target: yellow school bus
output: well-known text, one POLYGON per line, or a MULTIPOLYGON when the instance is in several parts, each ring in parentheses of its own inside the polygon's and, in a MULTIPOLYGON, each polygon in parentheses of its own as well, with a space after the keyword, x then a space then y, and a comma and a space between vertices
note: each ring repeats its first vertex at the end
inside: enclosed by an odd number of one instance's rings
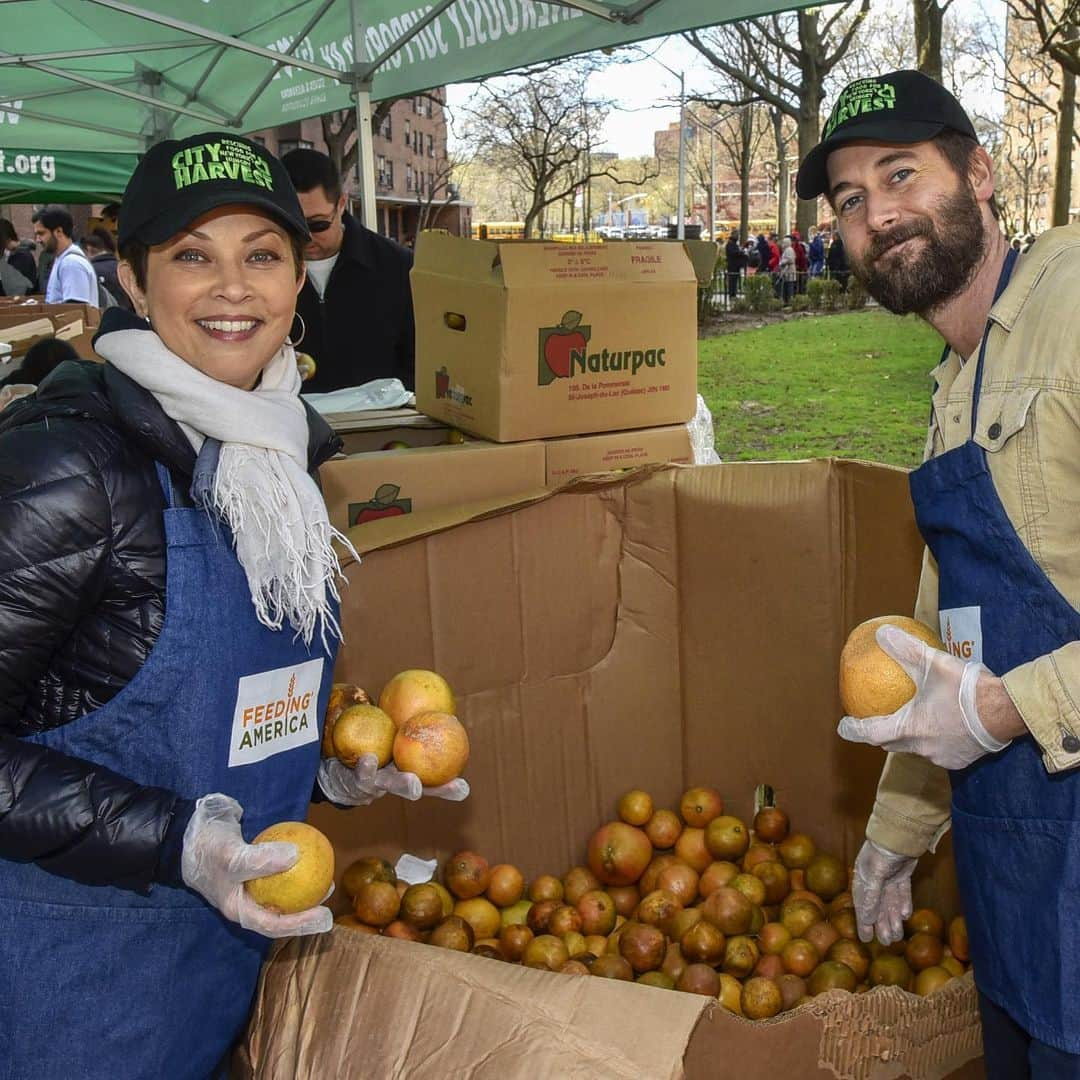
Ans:
POLYGON ((472 235, 473 239, 494 240, 506 240, 525 239, 524 222, 518 222, 505 222, 473 223, 472 228, 472 235))

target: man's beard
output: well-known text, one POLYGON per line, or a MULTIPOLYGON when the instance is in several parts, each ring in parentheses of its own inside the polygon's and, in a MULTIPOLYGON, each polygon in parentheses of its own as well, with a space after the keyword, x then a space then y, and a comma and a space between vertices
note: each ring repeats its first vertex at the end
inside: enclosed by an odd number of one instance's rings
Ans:
POLYGON ((972 279, 985 254, 986 234, 978 203, 968 185, 961 184, 957 192, 940 200, 932 217, 925 216, 873 237, 862 260, 851 259, 852 270, 879 304, 895 314, 912 313, 923 316, 944 305, 964 290, 972 279), (917 237, 926 238, 920 250, 891 259, 886 267, 877 262, 895 245, 917 237))

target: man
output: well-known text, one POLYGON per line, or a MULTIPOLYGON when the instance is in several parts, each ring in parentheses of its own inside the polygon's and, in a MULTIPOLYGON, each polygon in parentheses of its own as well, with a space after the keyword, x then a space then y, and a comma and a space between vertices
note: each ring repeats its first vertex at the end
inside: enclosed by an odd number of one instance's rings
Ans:
POLYGON ((732 230, 725 245, 727 285, 728 300, 733 300, 737 298, 742 270, 746 265, 746 257, 739 242, 739 235, 736 230, 732 230))
POLYGON ((298 316, 291 339, 316 361, 315 374, 302 385, 305 392, 324 392, 359 385, 374 379, 396 377, 411 391, 414 387, 414 325, 409 276, 413 253, 363 226, 345 211, 346 199, 337 169, 327 155, 311 149, 295 149, 281 158, 299 195, 312 240, 304 249, 307 278, 296 303, 298 316))
POLYGON ((129 311, 134 310, 130 299, 120 283, 118 276, 118 262, 114 236, 105 227, 98 227, 82 239, 82 245, 91 263, 100 285, 115 304, 129 311))
POLYGON ((992 162, 958 102, 937 83, 912 70, 856 81, 842 91, 818 146, 805 158, 796 181, 800 198, 825 194, 834 210, 853 272, 889 311, 919 315, 943 336, 947 349, 938 367, 924 463, 910 478, 914 507, 927 546, 915 616, 940 630, 949 651, 934 650, 894 627, 877 630, 878 643, 913 677, 916 696, 891 716, 841 720, 840 735, 890 750, 855 870, 853 891, 860 936, 895 941, 911 908, 910 879, 918 857, 938 842, 951 817, 958 873, 981 1009, 989 1078, 1080 1077, 1080 725, 1080 546, 1076 541, 1080 476, 1080 309, 1073 296, 1080 265, 1080 226, 1051 230, 1025 255, 1013 253, 997 222, 992 162))
POLYGON ((44 298, 47 303, 80 302, 95 306, 99 304, 98 279, 83 250, 73 242, 73 218, 67 211, 58 206, 48 206, 32 215, 35 238, 45 251, 54 255, 44 298))
POLYGON ((6 262, 23 276, 30 284, 29 292, 35 292, 37 288, 37 266, 34 258, 32 241, 20 242, 13 224, 5 218, 0 218, 0 262, 6 262))

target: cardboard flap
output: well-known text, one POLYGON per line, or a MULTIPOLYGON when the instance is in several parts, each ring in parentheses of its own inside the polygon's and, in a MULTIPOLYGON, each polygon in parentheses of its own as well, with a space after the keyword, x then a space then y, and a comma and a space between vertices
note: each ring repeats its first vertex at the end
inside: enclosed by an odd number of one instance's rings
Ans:
POLYGON ((540 1075, 578 1080, 675 1080, 683 1074, 679 1062, 708 999, 608 980, 549 973, 409 942, 370 936, 336 926, 330 935, 290 939, 264 967, 247 1046, 253 1077, 320 1077, 375 1076, 419 1080, 535 1080, 540 1075), (312 1026, 313 1014, 336 1022, 312 1026))
POLYGON ((417 237, 412 275, 429 274, 446 275, 454 278, 500 284, 503 278, 497 267, 500 253, 498 243, 470 239, 437 232, 423 231, 417 237))
MULTIPOLYGON (((622 473, 600 473, 579 477, 564 485, 554 488, 546 487, 511 496, 474 500, 447 507, 367 523, 349 530, 348 538, 358 553, 362 555, 442 532, 459 525, 498 516, 546 500, 557 494, 579 491, 591 491, 608 486, 617 486, 642 479, 665 469, 687 468, 687 466, 653 464, 622 473)), ((351 560, 341 563, 345 567, 351 560)))
POLYGON ((658 242, 632 242, 601 244, 531 243, 509 242, 498 245, 504 282, 510 287, 563 285, 572 280, 584 286, 618 283, 645 283, 697 281, 693 266, 683 244, 658 242))

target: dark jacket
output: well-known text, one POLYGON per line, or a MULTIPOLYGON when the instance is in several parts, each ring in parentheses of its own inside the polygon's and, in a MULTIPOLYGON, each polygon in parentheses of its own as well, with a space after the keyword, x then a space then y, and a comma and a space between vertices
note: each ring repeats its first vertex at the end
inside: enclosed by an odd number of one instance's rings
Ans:
MULTIPOLYGON (((153 647, 163 622, 166 562, 163 526, 164 500, 153 461, 167 465, 181 491, 189 488, 195 453, 178 425, 165 415, 154 397, 111 365, 79 361, 62 364, 42 383, 36 395, 17 401, 0 415, 0 657, 0 859, 33 860, 49 871, 84 882, 108 882, 142 890, 157 880, 179 885, 179 853, 193 804, 166 790, 144 787, 94 764, 22 740, 24 736, 61 726, 105 704, 132 679, 153 647)), ((313 469, 341 445, 327 424, 309 408, 309 460, 313 469)), ((146 326, 117 308, 103 316, 102 330, 146 326)))
POLYGON ((133 305, 120 283, 117 274, 118 261, 116 255, 109 252, 102 252, 89 259, 100 284, 108 290, 119 306, 133 312, 133 305))
POLYGON ((303 384, 303 392, 326 392, 386 377, 398 377, 410 391, 414 386, 414 322, 409 276, 413 258, 409 250, 367 229, 347 213, 343 215, 344 240, 321 301, 311 281, 306 281, 297 300, 297 312, 304 322, 303 337, 299 321, 294 324, 291 336, 298 349, 314 357, 317 369, 313 378, 303 384))
POLYGON ((728 273, 738 273, 744 266, 746 261, 746 257, 736 237, 732 236, 727 242, 725 246, 726 264, 728 273))
POLYGON ((7 259, 9 263, 31 282, 31 292, 38 292, 38 281, 37 266, 33 252, 33 244, 27 241, 22 241, 19 246, 8 253, 7 259))
POLYGON ((829 270, 834 274, 843 274, 849 270, 844 244, 838 232, 833 238, 826 257, 826 263, 829 270))

